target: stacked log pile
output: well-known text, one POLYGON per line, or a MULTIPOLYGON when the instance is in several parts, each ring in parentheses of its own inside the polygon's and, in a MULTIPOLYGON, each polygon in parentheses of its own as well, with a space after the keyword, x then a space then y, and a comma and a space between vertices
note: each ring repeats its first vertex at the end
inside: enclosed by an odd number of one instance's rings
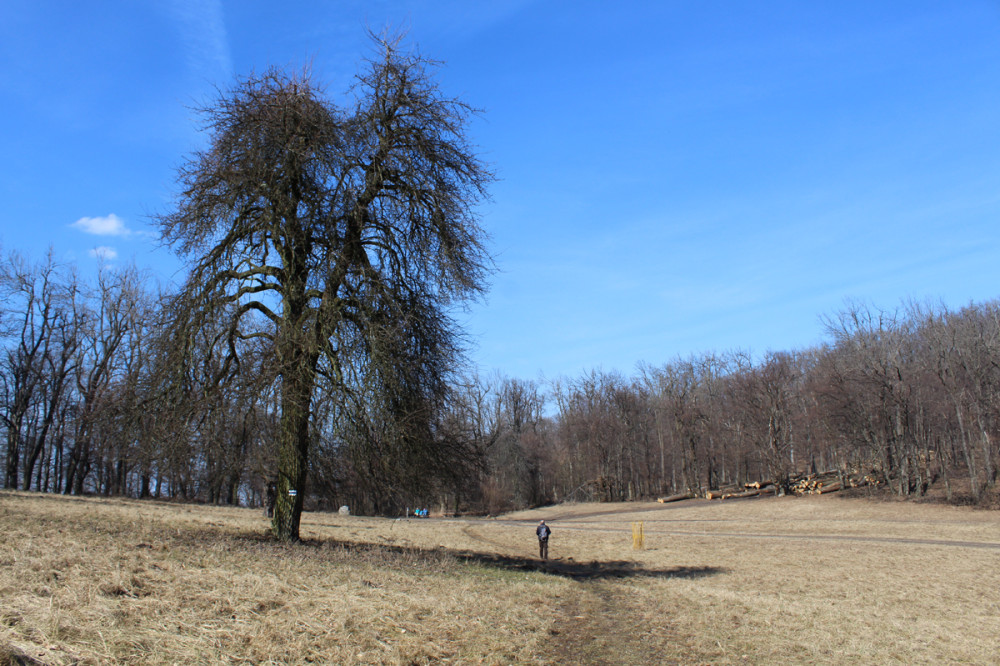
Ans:
POLYGON ((687 492, 673 495, 665 497, 658 498, 658 503, 668 503, 683 500, 696 498, 696 494, 692 492, 687 492))
MULTIPOLYGON (((703 489, 699 492, 688 492, 657 498, 660 504, 701 497, 708 499, 732 499, 756 497, 776 493, 776 485, 770 481, 755 481, 741 486, 731 486, 719 489, 703 489)), ((841 490, 845 484, 836 470, 822 473, 798 476, 790 479, 790 492, 795 495, 824 494, 841 490)), ((877 478, 869 474, 854 473, 847 476, 846 487, 853 488, 865 486, 876 486, 880 483, 877 478)))

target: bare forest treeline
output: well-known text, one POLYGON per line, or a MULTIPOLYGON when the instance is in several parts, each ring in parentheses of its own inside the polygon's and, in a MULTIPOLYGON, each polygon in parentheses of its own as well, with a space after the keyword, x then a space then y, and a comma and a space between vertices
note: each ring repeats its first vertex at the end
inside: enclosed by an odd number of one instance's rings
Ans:
MULTIPOLYGON (((599 371, 546 383, 491 374, 453 371, 450 390, 419 447, 395 445, 391 428, 357 437, 335 404, 318 399, 311 426, 315 450, 308 476, 308 506, 333 508, 347 503, 355 512, 392 513, 427 505, 447 511, 496 512, 566 500, 633 500, 768 481, 784 491, 803 473, 835 472, 844 480, 861 476, 899 496, 921 496, 933 488, 953 501, 980 502, 996 484, 1000 435, 1000 303, 993 301, 958 309, 913 303, 888 311, 858 302, 827 318, 828 341, 803 351, 708 354, 640 368, 632 375, 599 371)), ((105 268, 89 280, 49 256, 33 262, 13 252, 4 257, 0 271, 0 412, 4 447, 2 487, 56 493, 170 498, 226 504, 262 505, 275 467, 279 383, 265 342, 235 370, 224 363, 211 325, 199 327, 196 339, 182 340, 166 326, 175 296, 156 292, 135 268, 105 268)), ((378 418, 365 427, 378 430, 378 418)))

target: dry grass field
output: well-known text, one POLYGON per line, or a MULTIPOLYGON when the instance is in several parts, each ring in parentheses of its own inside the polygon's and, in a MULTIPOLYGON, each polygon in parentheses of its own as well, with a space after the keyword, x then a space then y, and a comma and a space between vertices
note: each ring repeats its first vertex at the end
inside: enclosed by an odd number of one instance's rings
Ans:
POLYGON ((565 505, 487 520, 464 519, 391 520, 312 513, 303 516, 303 544, 281 545, 269 540, 261 513, 244 509, 0 492, 0 664, 347 663, 666 663, 689 664, 840 663, 998 663, 1000 637, 1000 513, 932 505, 847 499, 833 496, 667 504, 565 505), (538 563, 532 526, 541 517, 553 526, 550 563, 538 563), (643 521, 647 548, 632 551, 632 521, 643 521))

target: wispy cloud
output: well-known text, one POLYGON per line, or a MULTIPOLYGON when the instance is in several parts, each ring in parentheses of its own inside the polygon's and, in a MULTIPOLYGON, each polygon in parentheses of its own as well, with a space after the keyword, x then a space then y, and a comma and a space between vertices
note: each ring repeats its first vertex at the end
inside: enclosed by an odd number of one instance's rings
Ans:
POLYGON ((99 246, 89 250, 89 255, 94 258, 104 261, 110 261, 115 259, 118 255, 117 251, 113 248, 108 246, 99 246))
POLYGON ((71 224, 70 226, 89 234, 103 236, 127 236, 132 233, 125 225, 124 221, 113 213, 103 217, 84 217, 71 224))
POLYGON ((213 80, 221 76, 225 78, 231 76, 232 66, 222 4, 221 0, 173 0, 169 5, 171 12, 179 27, 189 67, 194 71, 213 80))

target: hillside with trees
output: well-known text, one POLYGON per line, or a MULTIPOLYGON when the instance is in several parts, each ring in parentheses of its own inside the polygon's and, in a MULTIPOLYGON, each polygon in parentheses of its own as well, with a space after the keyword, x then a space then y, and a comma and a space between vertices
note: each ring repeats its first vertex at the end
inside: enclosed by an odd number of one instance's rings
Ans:
MULTIPOLYGON (((854 303, 827 318, 829 339, 815 348, 764 353, 711 353, 638 368, 631 376, 599 370, 550 382, 452 370, 424 422, 415 456, 399 455, 390 422, 376 409, 368 413, 368 440, 341 419, 343 405, 319 398, 309 424, 313 445, 303 500, 312 508, 350 506, 354 512, 394 514, 422 504, 450 511, 491 513, 567 500, 633 500, 769 482, 785 492, 801 474, 827 472, 865 481, 897 496, 920 497, 931 492, 957 502, 982 502, 994 496, 997 474, 1000 396, 1000 303, 993 301, 957 309, 913 303, 890 310, 854 303)), ((0 381, 4 452, 3 486, 54 493, 166 498, 222 504, 262 505, 279 457, 280 387, 266 341, 250 340, 235 374, 216 345, 228 329, 224 320, 209 320, 189 337, 181 359, 168 312, 177 297, 156 292, 135 268, 106 268, 90 281, 50 256, 34 262, 10 252, 2 261, 2 363, 0 381)))

